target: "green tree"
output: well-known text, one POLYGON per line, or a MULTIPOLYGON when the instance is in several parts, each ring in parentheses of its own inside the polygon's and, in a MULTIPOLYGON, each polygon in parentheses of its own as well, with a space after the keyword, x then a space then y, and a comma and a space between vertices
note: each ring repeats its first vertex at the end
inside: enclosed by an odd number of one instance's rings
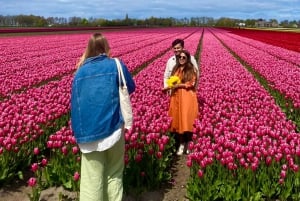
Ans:
POLYGON ((255 25, 256 20, 254 19, 246 19, 245 21, 246 27, 254 27, 255 25))

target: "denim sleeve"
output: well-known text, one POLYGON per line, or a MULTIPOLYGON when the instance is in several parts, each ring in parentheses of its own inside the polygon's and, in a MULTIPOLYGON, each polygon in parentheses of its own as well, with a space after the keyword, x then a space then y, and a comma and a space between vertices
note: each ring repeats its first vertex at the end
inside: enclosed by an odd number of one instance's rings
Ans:
POLYGON ((128 90, 129 94, 133 93, 135 90, 136 86, 134 81, 132 77, 130 72, 128 70, 125 64, 121 61, 120 61, 122 68, 124 76, 125 77, 128 90))

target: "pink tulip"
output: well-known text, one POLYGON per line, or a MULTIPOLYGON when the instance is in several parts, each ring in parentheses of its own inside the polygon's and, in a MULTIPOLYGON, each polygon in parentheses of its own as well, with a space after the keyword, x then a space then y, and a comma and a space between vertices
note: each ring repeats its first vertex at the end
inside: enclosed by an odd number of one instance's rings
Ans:
POLYGON ((130 159, 127 153, 126 155, 125 153, 124 160, 125 165, 129 164, 129 159, 130 159))
POLYGON ((284 179, 282 178, 279 179, 279 184, 282 184, 280 185, 284 184, 284 179))
POLYGON ((135 161, 138 162, 140 162, 142 160, 143 156, 142 154, 138 153, 135 157, 135 161))
POLYGON ((288 166, 285 164, 282 165, 282 170, 287 171, 288 166))
POLYGON ((187 166, 190 167, 192 166, 192 160, 187 160, 186 163, 187 166))
POLYGON ((290 167, 294 172, 298 172, 300 168, 299 169, 299 165, 295 164, 294 164, 290 167))
POLYGON ((198 177, 201 178, 205 175, 204 174, 202 170, 200 169, 199 168, 197 175, 198 173, 198 177))
POLYGON ((251 166, 252 171, 256 171, 259 165, 258 163, 252 163, 251 166))
POLYGON ((156 156, 158 159, 162 158, 162 152, 158 151, 157 153, 156 151, 156 156))
POLYGON ((31 170, 34 172, 36 172, 37 171, 39 167, 37 163, 33 163, 31 166, 31 170))
POLYGON ((154 149, 150 148, 148 151, 148 153, 150 156, 154 154, 154 149))
POLYGON ((61 149, 62 153, 65 155, 69 154, 68 153, 68 150, 66 146, 63 146, 61 149))
POLYGON ((125 140, 128 141, 129 141, 130 137, 130 134, 129 133, 125 133, 125 140))
POLYGON ((48 160, 45 158, 43 158, 41 162, 42 166, 46 166, 48 164, 48 160))
POLYGON ((147 174, 143 171, 139 174, 143 177, 147 176, 145 175, 147 174))
POLYGON ((285 170, 281 170, 280 174, 280 178, 282 178, 282 179, 286 178, 286 174, 287 174, 285 170))
POLYGON ((47 141, 47 148, 53 148, 53 141, 47 141))
POLYGON ((40 151, 39 152, 39 148, 35 147, 33 151, 35 155, 38 155, 40 151))
POLYGON ((77 154, 79 152, 79 148, 77 146, 73 146, 75 147, 72 147, 72 152, 73 154, 77 154))
POLYGON ((76 161, 79 162, 81 161, 81 157, 79 155, 77 158, 76 156, 76 161))
POLYGON ((194 148, 194 143, 192 142, 191 141, 188 145, 188 149, 191 150, 195 149, 194 148))
POLYGON ((165 147, 165 145, 161 143, 160 145, 159 143, 159 151, 163 152, 165 147))
POLYGON ((271 156, 267 156, 266 160, 266 164, 267 166, 271 165, 272 161, 272 157, 271 156))
POLYGON ((28 179, 27 184, 31 187, 35 187, 37 183, 37 179, 35 177, 31 177, 30 179, 29 177, 29 181, 28 179))
POLYGON ((80 174, 77 172, 75 172, 73 177, 74 181, 78 181, 80 177, 80 174))

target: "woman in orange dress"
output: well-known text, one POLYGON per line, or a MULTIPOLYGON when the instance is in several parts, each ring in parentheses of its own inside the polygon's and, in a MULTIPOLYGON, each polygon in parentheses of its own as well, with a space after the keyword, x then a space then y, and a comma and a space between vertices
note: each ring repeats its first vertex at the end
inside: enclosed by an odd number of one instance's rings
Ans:
POLYGON ((177 81, 170 86, 171 90, 170 104, 169 111, 169 115, 172 119, 170 131, 175 133, 179 146, 177 151, 177 155, 182 155, 186 149, 188 155, 187 143, 191 140, 193 129, 194 120, 197 118, 198 112, 198 103, 196 94, 196 90, 195 86, 197 81, 197 72, 195 68, 191 62, 191 57, 189 52, 183 49, 179 55, 178 60, 170 76, 174 79, 174 77, 179 78, 177 81))

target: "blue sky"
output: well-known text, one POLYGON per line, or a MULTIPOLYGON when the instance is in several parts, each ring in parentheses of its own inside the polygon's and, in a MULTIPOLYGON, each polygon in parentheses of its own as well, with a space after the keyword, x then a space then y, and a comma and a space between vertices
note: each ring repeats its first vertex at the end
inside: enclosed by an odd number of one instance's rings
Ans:
POLYGON ((186 17, 212 17, 215 19, 222 17, 226 17, 240 19, 256 19, 260 18, 268 20, 271 19, 277 19, 279 22, 283 20, 300 20, 300 0, 205 0, 207 1, 199 0, 26 0, 0 0, 0 15, 17 15, 22 14, 29 15, 31 14, 46 17, 64 17, 68 18, 73 16, 85 18, 95 17, 93 18, 118 19, 124 19, 127 13, 130 18, 143 19, 152 17, 173 17, 179 19, 186 17))

